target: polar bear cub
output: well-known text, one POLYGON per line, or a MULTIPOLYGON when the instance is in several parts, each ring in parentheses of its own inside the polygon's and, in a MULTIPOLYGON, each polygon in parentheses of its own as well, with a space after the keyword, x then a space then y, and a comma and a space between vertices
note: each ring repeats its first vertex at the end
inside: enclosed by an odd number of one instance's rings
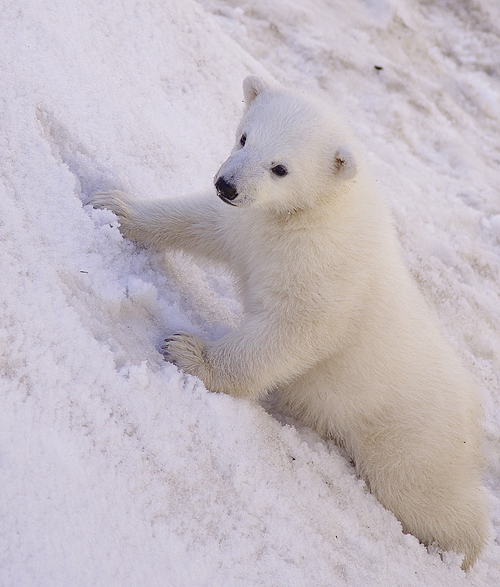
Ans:
POLYGON ((118 215, 123 235, 151 247, 178 249, 229 265, 237 281, 245 315, 239 328, 213 343, 187 333, 170 334, 162 348, 165 358, 204 382, 208 390, 256 400, 273 389, 292 414, 326 437, 333 437, 343 445, 379 501, 396 515, 405 530, 427 544, 435 542, 443 549, 465 554, 462 568, 469 569, 482 549, 487 533, 487 514, 481 484, 481 464, 478 402, 469 376, 445 340, 403 262, 387 207, 361 166, 349 135, 328 107, 316 99, 249 76, 243 83, 246 110, 238 128, 235 147, 215 177, 216 193, 181 200, 139 201, 119 192, 98 193, 89 200, 93 206, 110 208, 118 215))

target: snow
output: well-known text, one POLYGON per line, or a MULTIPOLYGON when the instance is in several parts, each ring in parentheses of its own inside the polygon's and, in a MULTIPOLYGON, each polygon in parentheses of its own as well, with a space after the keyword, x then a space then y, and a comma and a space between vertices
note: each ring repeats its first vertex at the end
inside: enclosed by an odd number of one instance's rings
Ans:
POLYGON ((386 0, 255 0, 111 1, 21 0, 3 3, 0 24, 0 347, 0 475, 0 584, 8 587, 273 586, 496 586, 500 584, 500 196, 500 8, 493 0, 421 2, 386 0), (81 206, 93 189, 122 188, 140 197, 170 197, 205 188, 229 151, 242 106, 241 80, 253 72, 322 93, 344 111, 365 147, 367 160, 392 206, 406 261, 451 341, 476 379, 484 410, 485 479, 492 519, 491 540, 467 577, 459 568, 460 557, 423 548, 369 493, 339 449, 274 411, 270 402, 260 406, 207 392, 201 384, 162 360, 158 350, 165 334, 182 328, 215 339, 237 323, 240 310, 229 278, 219 268, 200 266, 181 256, 160 256, 121 238, 113 214, 81 206))

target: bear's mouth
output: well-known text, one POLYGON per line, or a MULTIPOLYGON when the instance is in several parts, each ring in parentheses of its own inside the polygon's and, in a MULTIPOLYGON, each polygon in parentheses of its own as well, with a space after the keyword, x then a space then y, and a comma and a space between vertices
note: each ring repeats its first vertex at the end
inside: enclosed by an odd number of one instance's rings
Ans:
POLYGON ((217 189, 217 194, 220 199, 226 203, 230 205, 235 207, 237 206, 234 202, 227 198, 218 190, 217 189))

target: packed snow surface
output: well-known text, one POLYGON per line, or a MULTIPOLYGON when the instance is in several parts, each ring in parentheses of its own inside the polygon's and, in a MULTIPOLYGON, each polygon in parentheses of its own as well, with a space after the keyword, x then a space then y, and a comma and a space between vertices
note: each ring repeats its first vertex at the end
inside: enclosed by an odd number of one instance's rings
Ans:
POLYGON ((413 1, 405 0, 182 0, 51 0, 0 2, 0 319, 0 474, 0 585, 8 587, 203 587, 396 587, 499 587, 500 576, 500 5, 494 0, 413 1), (341 110, 364 145, 368 164, 392 208, 406 261, 449 338, 476 379, 484 411, 485 482, 491 511, 491 539, 468 577, 459 569, 460 557, 423 547, 375 500, 336 446, 273 410, 272 401, 262 406, 207 392, 200 382, 163 361, 158 351, 166 333, 185 329, 215 339, 239 322, 240 309, 229 277, 218 267, 201 266, 182 256, 160 256, 121 238, 114 214, 81 205, 92 191, 119 187, 140 197, 178 197, 211 186, 212 177, 229 152, 242 107, 241 81, 252 72, 320 93, 341 110))

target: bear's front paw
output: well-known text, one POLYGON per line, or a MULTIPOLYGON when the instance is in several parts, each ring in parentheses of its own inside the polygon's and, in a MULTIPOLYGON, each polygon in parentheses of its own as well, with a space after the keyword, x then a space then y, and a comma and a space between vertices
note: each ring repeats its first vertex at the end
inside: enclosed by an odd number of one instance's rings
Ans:
POLYGON ((115 191, 99 192, 94 194, 87 199, 84 204, 86 205, 90 205, 95 208, 103 208, 108 209, 115 213, 119 219, 127 218, 130 214, 129 205, 130 197, 122 192, 114 190, 115 191))
POLYGON ((202 381, 207 382, 208 368, 206 361, 206 345, 198 336, 187 333, 177 333, 169 336, 165 341, 162 347, 162 353, 166 361, 171 362, 187 373, 199 377, 202 381))

